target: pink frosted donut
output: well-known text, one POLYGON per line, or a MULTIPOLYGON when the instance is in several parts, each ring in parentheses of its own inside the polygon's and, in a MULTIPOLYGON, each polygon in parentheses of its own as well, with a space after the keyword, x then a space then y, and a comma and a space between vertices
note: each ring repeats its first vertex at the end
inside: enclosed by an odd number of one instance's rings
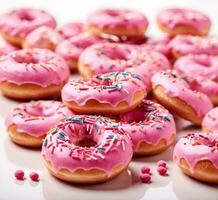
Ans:
POLYGON ((14 98, 27 99, 33 99, 46 98, 54 96, 60 95, 60 91, 63 86, 67 81, 69 77, 69 69, 65 61, 60 57, 51 51, 43 49, 25 49, 12 52, 0 58, 0 81, 1 89, 4 95, 14 98))
POLYGON ((61 102, 55 101, 35 101, 37 102, 23 103, 14 108, 8 115, 5 123, 10 136, 13 141, 21 145, 32 147, 40 146, 44 137, 49 130, 51 128, 66 117, 73 116, 73 112, 71 111, 65 106, 61 102))
POLYGON ((157 21, 158 25, 162 31, 166 32, 171 35, 187 34, 198 35, 207 35, 209 31, 211 26, 211 22, 208 16, 198 11, 187 9, 176 8, 172 8, 163 10, 157 15, 157 21))
POLYGON ((58 44, 62 41, 62 36, 55 30, 49 27, 43 26, 34 30, 27 35, 22 45, 23 48, 42 48, 47 49, 54 50, 58 44))
POLYGON ((56 26, 56 22, 54 18, 49 14, 42 10, 38 9, 26 8, 24 8, 20 9, 14 10, 4 14, 0 17, 0 32, 5 39, 11 43, 15 44, 20 46, 22 44, 23 40, 27 35, 29 33, 41 26, 47 26, 53 28, 57 27, 56 26))
POLYGON ((0 56, 2 56, 8 54, 10 52, 17 50, 17 48, 12 45, 11 44, 6 42, 1 36, 0 39, 0 56))
POLYGON ((67 39, 71 37, 76 36, 76 35, 81 33, 85 31, 85 27, 83 23, 77 22, 73 22, 66 24, 62 26, 59 28, 59 32, 62 36, 63 38, 67 39))
POLYGON ((77 70, 78 66, 78 61, 79 57, 84 50, 88 47, 94 44, 98 43, 103 40, 92 35, 86 32, 80 34, 78 34, 66 40, 65 40, 58 45, 55 51, 56 51, 56 53, 63 57, 67 62, 70 67, 71 70, 73 71, 77 70))
POLYGON ((144 99, 142 103, 137 107, 133 110, 120 116, 119 118, 122 125, 123 130, 130 135, 133 145, 134 155, 139 156, 146 155, 150 155, 162 152, 170 146, 173 142, 175 137, 176 131, 175 122, 172 115, 163 107, 159 104, 153 102, 149 100, 144 99))
POLYGON ((147 93, 145 90, 145 86, 139 76, 130 73, 124 72, 112 72, 92 77, 88 79, 73 80, 65 85, 62 91, 62 99, 65 104, 73 110, 79 113, 93 113, 118 114, 130 111, 130 110, 135 108, 143 100, 147 93))
POLYGON ((175 71, 168 70, 163 72, 156 73, 152 78, 152 83, 153 93, 156 99, 169 110, 185 119, 193 122, 197 124, 200 124, 204 116, 208 111, 212 109, 212 104, 209 98, 205 94, 198 92, 192 90, 187 82, 175 71))
POLYGON ((218 133, 190 133, 185 136, 183 136, 175 146, 173 156, 175 161, 185 174, 201 181, 212 183, 218 183, 218 133))
POLYGON ((169 46, 171 50, 172 55, 176 58, 189 54, 201 54, 214 55, 218 55, 218 39, 214 37, 203 37, 187 35, 178 35, 170 41, 169 46))
POLYGON ((143 36, 148 26, 148 21, 146 17, 141 13, 134 11, 123 9, 104 9, 96 11, 89 15, 87 22, 88 30, 92 33, 96 35, 101 35, 102 33, 120 36, 130 36, 128 37, 137 36, 143 36))
POLYGON ((62 180, 69 182, 90 184, 102 182, 109 180, 116 176, 126 169, 132 157, 133 152, 131 140, 127 134, 117 128, 117 124, 115 124, 115 128, 113 122, 106 118, 90 115, 75 115, 74 117, 70 117, 58 124, 54 129, 50 130, 44 141, 42 148, 42 155, 46 166, 54 176, 62 180))
POLYGON ((196 75, 202 76, 213 80, 218 80, 218 56, 209 55, 203 54, 190 54, 179 58, 174 64, 174 69, 181 73, 189 76, 196 75))
POLYGON ((202 122, 202 129, 205 131, 218 132, 218 107, 215 107, 206 114, 202 122))

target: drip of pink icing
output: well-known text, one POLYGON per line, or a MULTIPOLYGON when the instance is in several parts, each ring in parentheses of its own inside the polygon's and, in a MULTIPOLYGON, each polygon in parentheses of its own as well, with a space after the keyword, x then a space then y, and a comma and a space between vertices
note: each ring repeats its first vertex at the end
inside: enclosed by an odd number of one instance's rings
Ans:
POLYGON ((75 101, 79 105, 83 105, 89 100, 94 99, 101 103, 107 103, 113 106, 115 106, 119 103, 123 101, 127 102, 129 104, 132 102, 135 92, 145 90, 145 86, 141 80, 139 76, 130 73, 124 72, 112 72, 106 74, 100 75, 86 79, 74 80, 68 83, 63 87, 62 92, 62 100, 67 102, 71 101, 75 101))
POLYGON ((8 53, 16 50, 17 48, 12 45, 11 44, 6 42, 1 36, 0 39, 0 56, 2 56, 8 54, 8 53))
POLYGON ((191 90, 191 89, 188 83, 180 76, 175 72, 177 71, 166 71, 164 72, 160 72, 155 74, 152 78, 152 86, 153 88, 159 85, 163 87, 166 94, 170 96, 171 97, 177 97, 185 102, 194 109, 197 115, 200 116, 204 116, 207 112, 213 108, 212 104, 209 98, 205 94, 201 93, 191 90))
POLYGON ((60 34, 55 30, 50 28, 50 27, 43 26, 36 29, 30 33, 29 33, 25 39, 25 40, 28 44, 28 47, 31 48, 42 48, 49 49, 50 46, 54 46, 54 47, 58 45, 62 40, 62 38, 60 34))
POLYGON ((56 53, 63 57, 65 60, 69 60, 73 59, 74 60, 78 60, 82 52, 88 47, 92 45, 100 42, 103 41, 102 39, 94 37, 94 36, 86 32, 82 33, 65 40, 58 45, 55 51, 56 51, 56 53))
POLYGON ((218 134, 216 133, 191 133, 179 140, 174 149, 173 158, 177 157, 179 159, 184 159, 187 161, 191 171, 193 174, 196 164, 200 161, 207 160, 211 161, 216 168, 218 168, 218 134))
POLYGON ((142 141, 143 141, 149 144, 156 145, 160 142, 161 139, 164 139, 167 144, 171 141, 170 140, 171 136, 176 134, 176 130, 175 123, 173 116, 163 107, 159 104, 153 102, 149 100, 144 99, 143 101, 138 107, 131 111, 127 113, 120 116, 121 123, 123 130, 127 132, 130 136, 132 140, 133 144, 133 148, 135 152, 136 151, 142 141))
POLYGON ((42 26, 47 26, 53 28, 57 27, 56 26, 56 22, 54 18, 49 14, 42 10, 38 9, 23 8, 21 9, 16 10, 3 14, 0 18, 0 29, 8 34, 13 36, 24 37, 35 29, 42 26))
POLYGON ((35 84, 39 85, 43 87, 47 87, 49 85, 54 84, 58 85, 67 81, 70 74, 69 69, 65 61, 59 56, 51 51, 43 49, 25 49, 21 50, 18 50, 10 53, 0 58, 0 83, 5 81, 19 85, 27 83, 35 84))
POLYGON ((146 17, 142 14, 138 12, 129 10, 121 9, 106 9, 102 10, 99 10, 89 15, 88 20, 88 25, 94 25, 98 27, 100 29, 108 28, 113 30, 120 27, 125 28, 128 30, 132 28, 136 28, 140 31, 145 29, 148 25, 148 21, 146 17))
POLYGON ((218 132, 218 107, 215 107, 215 108, 208 112, 205 116, 202 122, 202 127, 208 128, 207 129, 208 131, 217 132, 218 132))
POLYGON ((172 52, 176 53, 182 56, 182 55, 193 54, 203 54, 214 55, 218 55, 218 39, 215 37, 205 37, 186 35, 179 35, 175 37, 170 41, 169 46, 172 52))
POLYGON ((35 101, 37 102, 23 103, 14 108, 8 115, 5 122, 7 128, 11 126, 12 125, 16 125, 17 131, 22 132, 23 132, 32 136, 37 137, 44 136, 49 130, 51 128, 57 124, 60 121, 66 118, 74 115, 75 114, 71 111, 65 106, 60 102, 56 101, 35 101))
POLYGON ((105 171, 109 176, 113 169, 120 164, 126 165, 130 162, 133 153, 131 140, 127 134, 118 129, 117 124, 113 124, 109 119, 101 117, 94 116, 80 115, 75 115, 77 116, 71 117, 64 121, 59 123, 54 129, 49 132, 44 141, 42 148, 42 156, 51 162, 53 171, 56 172, 61 169, 67 169, 73 172, 78 169, 82 169, 86 170, 93 169, 99 169, 105 171), (78 142, 84 139, 90 139, 96 142, 96 145, 92 147, 84 147, 78 146, 78 142))
POLYGON ((174 64, 174 69, 175 69, 183 74, 191 76, 194 74, 195 75, 204 76, 205 78, 214 79, 218 79, 218 56, 215 56, 203 54, 194 55, 190 54, 179 58, 174 64))
POLYGON ((67 24, 66 24, 60 27, 59 29, 59 33, 66 39, 70 38, 85 31, 85 27, 83 23, 77 22, 72 22, 67 24))
POLYGON ((185 26, 193 28, 199 31, 199 32, 203 32, 211 27, 211 22, 208 16, 198 11, 188 9, 172 8, 171 9, 167 9, 163 10, 159 13, 157 17, 157 21, 165 26, 167 26, 168 29, 173 29, 179 26, 185 26))

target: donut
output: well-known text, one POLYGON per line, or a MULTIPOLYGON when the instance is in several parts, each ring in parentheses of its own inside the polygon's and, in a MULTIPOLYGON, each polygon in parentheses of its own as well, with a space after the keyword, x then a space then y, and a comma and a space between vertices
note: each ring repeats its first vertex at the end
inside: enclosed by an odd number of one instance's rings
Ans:
POLYGON ((218 132, 218 107, 215 107, 206 114, 202 122, 202 130, 206 132, 218 132))
POLYGON ((218 39, 214 37, 205 37, 186 35, 179 35, 175 37, 169 42, 169 46, 171 53, 175 59, 188 54, 201 54, 214 55, 218 55, 218 39))
POLYGON ((170 9, 165 9, 160 12, 157 17, 157 23, 160 29, 170 35, 188 34, 195 35, 203 36, 208 34, 209 31, 211 26, 211 22, 208 16, 198 11, 189 9, 173 8, 168 8, 170 9))
POLYGON ((65 105, 60 102, 56 101, 32 101, 32 102, 20 104, 13 109, 8 115, 5 122, 7 130, 12 141, 20 145, 28 147, 41 147, 43 139, 48 131, 60 121, 67 117, 73 116, 74 115, 72 111, 68 109, 65 105))
POLYGON ((114 178, 127 168, 133 153, 131 140, 126 133, 113 126, 113 122, 108 119, 99 116, 87 115, 75 115, 59 123, 56 127, 49 131, 42 146, 42 154, 45 165, 51 173, 53 175, 59 179, 67 182, 85 184, 93 184, 107 181, 114 178))
POLYGON ((56 26, 56 22, 54 18, 49 14, 43 10, 30 8, 22 8, 20 9, 14 10, 4 14, 0 16, 0 33, 4 38, 4 39, 13 44, 19 46, 21 46, 24 39, 27 35, 27 34, 31 32, 35 29, 42 26, 47 26, 53 28, 57 27, 56 26))
MULTIPOLYGON (((81 55, 79 59, 79 70, 80 74, 84 77, 88 77, 99 74, 111 72, 116 71, 123 71, 133 67, 142 67, 145 72, 144 74, 148 73, 149 76, 152 71, 154 71, 157 69, 169 69, 170 64, 166 57, 157 52, 151 51, 146 51, 138 46, 134 45, 123 44, 105 43, 98 43, 100 44, 93 45, 87 48, 81 55)), ((141 77, 145 76, 140 74, 141 77)))
POLYGON ((173 156, 177 164, 184 173, 189 176, 196 179, 204 182, 213 183, 218 183, 218 133, 213 133, 207 132, 205 133, 190 133, 184 136, 179 140, 174 149, 173 156))
POLYGON ((20 50, 14 51, 0 58, 0 85, 2 93, 6 96, 11 98, 22 99, 36 99, 49 98, 53 97, 60 96, 60 92, 62 88, 67 81, 69 77, 69 69, 65 61, 60 57, 51 51, 43 49, 24 49, 20 50))
POLYGON ((57 47, 55 50, 55 52, 64 58, 67 62, 72 72, 73 71, 77 71, 78 67, 78 63, 79 57, 84 50, 88 47, 94 44, 98 43, 103 40, 92 35, 86 32, 82 32, 84 33, 79 34, 61 42, 57 47))
POLYGON ((63 39, 61 35, 55 30, 49 27, 44 26, 36 29, 29 33, 25 38, 22 44, 22 47, 25 48, 39 48, 48 49, 54 51, 56 47, 63 39))
POLYGON ((194 91, 191 89, 189 84, 175 71, 168 70, 168 71, 159 72, 155 74, 152 78, 152 88, 154 97, 158 100, 161 104, 172 112, 183 118, 192 122, 200 125, 202 120, 204 116, 208 111, 212 109, 212 104, 208 96, 202 93, 194 91))
POLYGON ((87 27, 88 31, 95 35, 96 35, 100 36, 103 32, 103 34, 109 34, 119 36, 126 36, 130 37, 143 36, 148 26, 148 21, 146 17, 141 13, 138 12, 125 9, 101 9, 103 10, 98 10, 92 13, 88 16, 87 23, 87 27))
POLYGON ((74 111, 78 113, 85 114, 94 114, 98 113, 103 114, 118 114, 130 111, 140 104, 146 95, 146 90, 145 86, 139 76, 130 73, 124 72, 112 72, 100 75, 99 75, 86 79, 73 80, 65 85, 62 90, 62 99, 65 104, 74 111))
POLYGON ((17 48, 4 40, 1 36, 0 39, 0 56, 2 56, 8 54, 10 52, 17 50, 17 48))
POLYGON ((59 32, 62 36, 64 39, 68 39, 81 33, 85 31, 85 27, 83 23, 77 22, 71 22, 69 23, 68 23, 64 25, 59 28, 59 32))
POLYGON ((133 110, 127 113, 123 114, 119 116, 120 123, 123 130, 130 135, 133 145, 134 156, 139 156, 152 155, 163 152, 165 150, 173 143, 175 138, 176 132, 175 122, 172 115, 162 106, 149 100, 144 99, 140 105, 133 110))

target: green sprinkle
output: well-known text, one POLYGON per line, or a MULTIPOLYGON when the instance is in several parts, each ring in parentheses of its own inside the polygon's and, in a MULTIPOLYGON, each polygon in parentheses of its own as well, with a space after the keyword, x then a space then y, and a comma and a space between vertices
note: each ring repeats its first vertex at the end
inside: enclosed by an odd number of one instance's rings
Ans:
POLYGON ((45 146, 46 148, 47 144, 47 140, 46 138, 43 142, 43 146, 45 146))
POLYGON ((55 130, 54 128, 50 133, 53 135, 57 132, 56 128, 55 130))
POLYGON ((126 72, 122 72, 122 75, 127 76, 130 74, 126 72))
POLYGON ((116 88, 119 92, 120 91, 122 86, 119 84, 117 86, 116 84, 116 88))
POLYGON ((80 117, 70 117, 66 120, 71 121, 78 121, 82 122, 82 118, 80 117))
POLYGON ((97 150, 100 151, 104 150, 104 147, 97 147, 97 150))
POLYGON ((97 79, 102 80, 104 79, 100 76, 97 76, 97 79))
POLYGON ((139 75, 135 74, 134 73, 133 77, 139 80, 141 80, 141 77, 139 75))
POLYGON ((175 78, 177 78, 177 75, 175 73, 171 73, 171 75, 175 78))
POLYGON ((99 50, 99 54, 102 55, 104 54, 104 51, 103 50, 99 50))

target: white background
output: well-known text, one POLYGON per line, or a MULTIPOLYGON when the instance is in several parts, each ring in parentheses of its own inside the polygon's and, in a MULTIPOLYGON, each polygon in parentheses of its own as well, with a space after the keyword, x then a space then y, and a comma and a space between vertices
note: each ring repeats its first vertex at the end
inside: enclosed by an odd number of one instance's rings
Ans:
MULTIPOLYGON (((116 200, 135 200, 144 199, 189 200, 193 199, 218 200, 218 186, 204 184, 196 181, 186 176, 176 167, 172 161, 172 148, 159 155, 151 157, 138 159, 134 159, 128 170, 112 181, 104 184, 89 186, 82 186, 65 184, 49 175, 42 163, 40 151, 22 148, 12 143, 7 136, 4 125, 4 119, 10 109, 18 103, 0 96, 0 200, 13 199, 23 200, 28 199, 66 200, 70 199, 77 200, 107 200, 111 199, 116 200), (27 180, 21 182, 14 180, 13 174, 16 169, 23 169, 27 175, 32 171, 37 171, 41 177, 40 183, 34 183, 27 180), (140 167, 146 164, 151 167, 153 173, 152 180, 152 184, 142 184, 138 179, 140 167), (169 167, 169 177, 162 177, 157 174, 155 166, 156 162, 161 159, 167 160, 169 167)), ((213 24, 211 35, 216 35, 218 32, 218 1, 216 0, 159 0, 65 0, 0 0, 0 13, 4 12, 8 10, 20 7, 34 7, 46 9, 56 17, 59 25, 67 22, 79 20, 85 20, 87 15, 92 11, 99 8, 115 7, 136 9, 144 13, 149 19, 150 24, 148 32, 149 36, 157 37, 161 35, 155 24, 155 17, 158 11, 163 8, 173 6, 194 8, 205 12, 211 17, 213 24)), ((188 123, 177 119, 178 131, 178 139, 184 133, 197 128, 188 123)))

